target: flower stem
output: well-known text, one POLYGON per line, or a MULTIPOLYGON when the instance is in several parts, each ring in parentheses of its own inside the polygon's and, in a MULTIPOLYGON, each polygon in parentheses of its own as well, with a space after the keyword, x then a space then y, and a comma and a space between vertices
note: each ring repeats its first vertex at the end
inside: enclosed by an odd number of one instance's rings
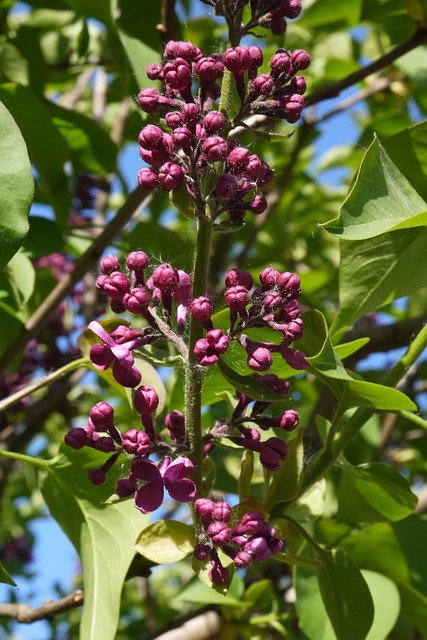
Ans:
POLYGON ((49 461, 19 453, 0 449, 0 457, 8 458, 9 459, 22 462, 41 468, 45 468, 49 465, 49 461))
POLYGON ((90 360, 85 357, 73 361, 65 365, 54 372, 40 378, 33 383, 26 386, 10 396, 0 401, 0 411, 7 409, 15 404, 25 397, 32 394, 39 389, 49 384, 79 368, 90 365, 90 360))
MULTIPOLYGON (((196 341, 203 336, 203 326, 191 316, 190 323, 188 346, 188 355, 185 366, 185 383, 184 387, 186 427, 190 449, 190 457, 195 467, 194 478, 198 497, 203 495, 202 469, 203 457, 203 447, 201 419, 202 370, 193 352, 196 341)), ((212 220, 208 217, 198 217, 197 222, 197 232, 192 276, 193 280, 193 297, 205 295, 208 277, 209 259, 212 229, 212 220)))

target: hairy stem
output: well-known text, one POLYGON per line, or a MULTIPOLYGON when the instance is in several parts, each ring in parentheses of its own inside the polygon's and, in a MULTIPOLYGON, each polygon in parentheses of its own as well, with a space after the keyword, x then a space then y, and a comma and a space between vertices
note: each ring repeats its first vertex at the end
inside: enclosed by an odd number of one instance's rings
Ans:
MULTIPOLYGON (((195 466, 194 479, 199 497, 203 495, 202 476, 203 448, 201 418, 202 371, 193 352, 196 341, 203 336, 203 326, 191 316, 190 323, 188 346, 188 355, 185 366, 185 384, 184 388, 186 424, 190 449, 190 456, 195 466)), ((197 297, 205 294, 207 286, 212 225, 211 219, 207 217, 198 217, 197 222, 198 223, 192 276, 193 280, 193 297, 197 297)))
POLYGON ((5 410, 20 401, 21 399, 30 395, 36 391, 44 387, 77 369, 83 367, 90 365, 90 360, 84 357, 68 363, 54 372, 39 378, 34 382, 28 385, 1 401, 0 402, 0 411, 5 410))

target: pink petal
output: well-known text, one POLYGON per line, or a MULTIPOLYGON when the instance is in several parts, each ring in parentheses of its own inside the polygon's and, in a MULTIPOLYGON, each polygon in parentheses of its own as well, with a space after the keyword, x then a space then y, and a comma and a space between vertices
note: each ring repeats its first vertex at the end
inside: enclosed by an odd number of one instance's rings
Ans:
POLYGON ((111 351, 110 347, 104 344, 93 344, 90 350, 90 358, 94 366, 99 370, 106 370, 110 366, 114 359, 114 357, 111 351))
POLYGON ((137 386, 141 381, 142 376, 140 372, 133 366, 130 370, 123 366, 119 360, 115 359, 112 368, 112 372, 115 379, 122 386, 131 388, 137 386))
POLYGON ((162 483, 160 471, 156 465, 150 461, 145 459, 138 458, 133 461, 131 469, 134 476, 138 479, 151 482, 155 482, 159 481, 162 483))
POLYGON ((101 324, 95 321, 92 321, 87 328, 104 341, 109 347, 115 346, 116 343, 114 341, 108 333, 102 326, 101 324))
POLYGON ((194 482, 189 479, 174 480, 172 483, 169 478, 165 478, 165 487, 172 498, 177 501, 182 502, 186 502, 194 499, 196 494, 196 488, 194 482))
POLYGON ((117 345, 113 347, 112 346, 111 351, 115 357, 119 360, 122 365, 123 366, 128 369, 131 369, 134 363, 134 359, 128 348, 124 345, 117 345))
POLYGON ((135 506, 143 513, 148 513, 154 511, 161 506, 163 499, 164 492, 162 483, 156 482, 148 482, 147 484, 137 490, 135 494, 135 506))
POLYGON ((194 471, 194 466, 192 462, 187 458, 180 456, 170 463, 162 474, 167 481, 173 482, 182 478, 186 478, 194 471))

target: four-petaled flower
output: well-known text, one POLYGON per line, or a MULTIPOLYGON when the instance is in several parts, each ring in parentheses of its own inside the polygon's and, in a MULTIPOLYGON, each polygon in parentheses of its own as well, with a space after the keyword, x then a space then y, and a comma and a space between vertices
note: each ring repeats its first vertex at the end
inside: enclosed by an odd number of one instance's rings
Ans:
POLYGON ((187 502, 195 499, 196 489, 194 482, 187 477, 194 471, 194 465, 189 459, 181 456, 172 461, 169 456, 165 456, 159 467, 149 460, 142 458, 136 458, 132 464, 132 475, 138 479, 144 481, 144 485, 137 489, 135 496, 135 506, 143 513, 148 513, 156 510, 162 504, 165 488, 173 499, 179 502, 187 502))

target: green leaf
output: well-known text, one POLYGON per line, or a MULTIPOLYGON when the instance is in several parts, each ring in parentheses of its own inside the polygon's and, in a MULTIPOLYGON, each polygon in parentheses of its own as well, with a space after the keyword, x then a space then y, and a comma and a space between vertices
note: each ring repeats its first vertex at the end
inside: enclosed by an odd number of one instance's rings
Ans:
POLYGON ((427 242, 427 230, 415 228, 396 231, 362 241, 340 241, 341 257, 339 272, 339 290, 340 308, 331 328, 331 334, 340 334, 346 327, 365 315, 393 300, 413 293, 425 285, 427 278, 427 262, 425 258, 425 249, 427 242))
POLYGON ((0 137, 2 141, 2 153, 0 163, 1 184, 0 189, 0 270, 3 268, 20 247, 28 231, 28 213, 33 195, 34 189, 30 163, 25 143, 20 131, 12 116, 4 105, 0 103, 0 137))
POLYGON ((62 235, 58 226, 54 221, 43 217, 30 215, 29 220, 29 231, 24 243, 24 250, 32 255, 32 257, 38 257, 59 251, 63 248, 64 240, 62 235))
POLYGON ((354 467, 348 465, 340 467, 341 477, 338 492, 338 515, 341 520, 347 522, 369 522, 396 521, 407 517, 413 510, 417 503, 417 497, 411 492, 408 482, 393 467, 380 463, 369 463, 354 467))
POLYGON ((11 586, 17 586, 17 585, 13 579, 6 570, 1 562, 0 563, 0 583, 7 584, 11 586))
MULTIPOLYGON (((226 364, 223 359, 220 359, 217 364, 219 370, 224 378, 236 389, 253 399, 270 402, 285 401, 283 397, 266 386, 263 382, 252 376, 242 376, 226 364)), ((288 402, 289 406, 293 403, 288 402)))
POLYGON ((411 580, 414 586, 421 592, 427 594, 427 561, 424 543, 427 537, 427 516, 423 514, 411 516, 393 524, 393 530, 400 547, 404 554, 411 576, 411 580))
POLYGON ((194 203, 190 198, 185 185, 184 182, 179 188, 175 189, 170 192, 169 197, 171 202, 175 207, 179 213, 193 220, 195 213, 195 207, 194 203))
POLYGON ((294 498, 298 493, 301 487, 303 468, 303 451, 302 432, 300 431, 291 441, 287 443, 288 451, 288 457, 281 465, 278 471, 273 473, 269 472, 270 479, 265 500, 263 502, 264 507, 269 510, 276 505, 282 502, 286 502, 294 498))
POLYGON ((427 597, 411 586, 407 584, 399 584, 399 589, 401 601, 401 609, 405 618, 409 619, 410 623, 418 629, 423 638, 427 637, 427 597))
POLYGON ((312 27, 329 25, 338 22, 347 25, 351 25, 356 24, 359 19, 361 8, 361 0, 343 0, 338 4, 333 0, 316 0, 310 4, 308 9, 304 11, 301 23, 301 27, 312 27))
POLYGON ((240 474, 238 480, 238 489, 239 501, 242 503, 249 499, 251 492, 251 484, 253 476, 254 468, 254 456, 253 451, 245 450, 242 456, 240 468, 240 474))
POLYGON ((0 76, 3 75, 8 81, 12 81, 24 85, 28 85, 29 81, 29 75, 28 62, 22 55, 17 47, 9 43, 4 43, 0 48, 0 76))
POLYGON ((374 608, 371 594, 364 578, 359 570, 342 549, 336 549, 329 551, 323 551, 321 559, 325 565, 316 570, 322 600, 338 640, 365 640, 366 636, 372 625, 374 617, 374 608))
POLYGON ((325 506, 326 481, 323 478, 314 484, 299 498, 288 507, 286 505, 278 505, 272 512, 273 517, 279 517, 283 509, 286 513, 300 524, 311 523, 322 516, 325 506))
POLYGON ((213 588, 211 588, 199 579, 195 578, 181 591, 177 597, 178 600, 183 600, 187 602, 191 602, 203 604, 214 604, 222 606, 230 607, 245 608, 250 607, 250 603, 227 596, 220 593, 213 588))
POLYGON ((135 508, 132 499, 108 505, 102 505, 103 500, 113 492, 115 483, 114 468, 109 472, 107 483, 96 488, 87 480, 87 473, 90 468, 99 467, 107 458, 105 454, 89 449, 75 451, 63 446, 61 455, 47 465, 47 470, 41 474, 41 490, 51 513, 79 552, 83 568, 83 579, 85 599, 80 628, 80 636, 82 640, 97 640, 101 635, 104 640, 114 640, 118 624, 122 586, 127 572, 134 555, 134 543, 143 522, 149 520, 135 508))
POLYGON ((125 51, 131 68, 133 72, 133 78, 139 88, 143 88, 152 84, 147 78, 145 71, 146 67, 150 64, 159 60, 159 53, 137 38, 130 35, 127 31, 122 28, 118 28, 117 32, 124 50, 125 51))
MULTIPOLYGON (((68 217, 71 198, 64 169, 64 163, 71 157, 65 141, 54 125, 49 111, 44 102, 28 87, 10 84, 0 86, 0 98, 10 111, 20 129, 28 147, 28 153, 40 176, 42 185, 55 209, 58 222, 63 228, 68 217), (46 151, 46 140, 49 140, 49 152, 46 151), (38 126, 33 126, 36 121, 38 126)), ((22 166, 26 167, 23 173, 26 190, 25 202, 27 207, 28 199, 32 197, 30 189, 25 147, 21 144, 17 149, 22 149, 20 156, 22 166)), ((9 167, 11 159, 17 152, 16 148, 14 154, 2 154, 9 167)))
POLYGON ((400 612, 400 595, 397 587, 391 580, 381 574, 366 570, 362 570, 362 574, 369 588, 374 604, 374 620, 371 628, 365 640, 386 640, 394 627, 400 612))
POLYGON ((355 183, 349 195, 342 206, 340 217, 321 225, 329 232, 345 240, 363 240, 395 230, 427 225, 427 205, 417 192, 394 164, 376 137, 363 158, 355 183))
POLYGON ((144 528, 137 538, 136 549, 139 553, 151 561, 157 564, 167 564, 179 561, 192 553, 194 549, 195 539, 195 533, 193 527, 178 521, 168 520, 160 520, 151 524, 144 528))
MULTIPOLYGON (((424 120, 390 137, 384 141, 384 146, 391 159, 398 168, 405 176, 412 186, 426 202, 427 200, 427 120, 424 120)), ((414 51, 415 55, 419 57, 420 51, 414 51)))
POLYGON ((108 25, 111 21, 111 10, 112 4, 111 0, 64 0, 67 5, 79 13, 96 19, 108 25))
POLYGON ((358 351, 364 346, 369 343, 370 339, 369 337, 364 337, 366 338, 361 338, 348 342, 337 345, 334 348, 336 354, 341 360, 346 358, 352 355, 358 351))
POLYGON ((5 270, 9 278, 14 294, 16 306, 20 310, 24 310, 25 306, 31 297, 34 290, 35 282, 35 270, 31 262, 24 253, 18 252, 9 262, 5 270))

